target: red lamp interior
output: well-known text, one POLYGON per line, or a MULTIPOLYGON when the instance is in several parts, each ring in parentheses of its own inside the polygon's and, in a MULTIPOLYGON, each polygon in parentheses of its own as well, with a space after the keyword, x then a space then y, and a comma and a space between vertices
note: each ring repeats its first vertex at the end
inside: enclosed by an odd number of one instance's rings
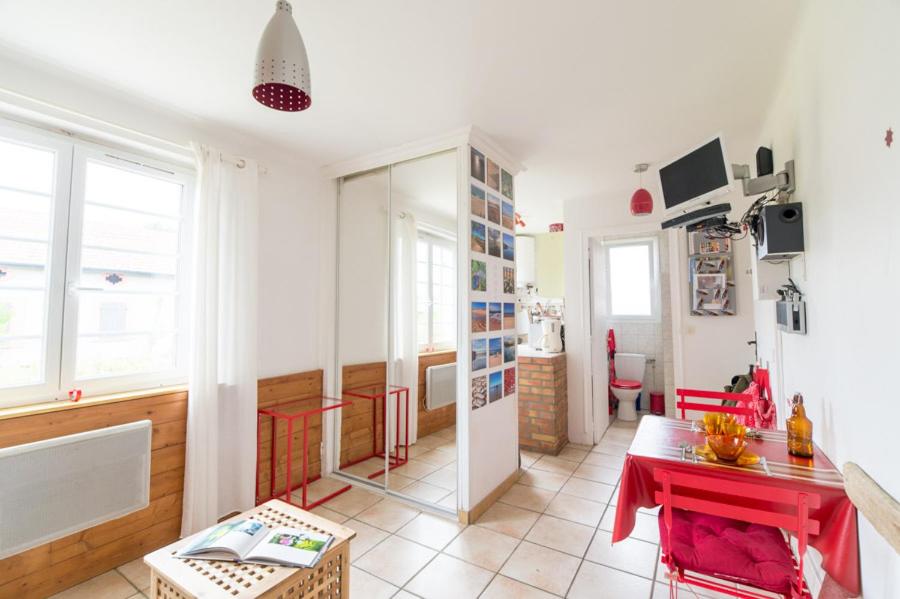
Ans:
POLYGON ((257 85, 253 90, 252 94, 257 101, 266 106, 281 111, 295 112, 307 109, 311 106, 311 97, 305 92, 295 87, 286 84, 273 82, 257 85))

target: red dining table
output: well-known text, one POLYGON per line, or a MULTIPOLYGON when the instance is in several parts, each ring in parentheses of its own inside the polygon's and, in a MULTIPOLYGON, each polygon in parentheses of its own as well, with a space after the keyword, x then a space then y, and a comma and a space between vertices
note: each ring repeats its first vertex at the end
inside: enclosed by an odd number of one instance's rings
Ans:
POLYGON ((653 471, 657 466, 720 479, 725 486, 731 481, 744 481, 821 495, 821 508, 811 511, 810 518, 820 521, 820 534, 810 537, 809 543, 821 553, 823 570, 852 597, 860 594, 860 578, 856 510, 844 490, 842 475, 818 447, 814 448, 814 458, 798 458, 787 453, 786 431, 761 430, 761 439, 750 439, 748 450, 766 459, 767 471, 763 465, 741 466, 720 462, 707 462, 682 451, 682 446, 704 445, 704 432, 692 429, 692 422, 648 415, 643 417, 626 456, 621 480, 613 534, 613 543, 626 539, 634 528, 637 508, 655 508, 653 471))

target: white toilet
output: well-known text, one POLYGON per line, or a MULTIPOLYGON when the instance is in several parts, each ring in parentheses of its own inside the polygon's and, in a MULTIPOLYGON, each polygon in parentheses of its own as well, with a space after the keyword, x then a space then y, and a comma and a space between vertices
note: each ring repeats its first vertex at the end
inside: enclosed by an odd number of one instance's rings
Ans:
POLYGON ((633 421, 637 419, 636 406, 636 400, 641 392, 646 362, 646 356, 642 354, 616 353, 614 357, 614 370, 610 372, 610 387, 614 396, 619 400, 618 413, 618 418, 627 421, 633 421))

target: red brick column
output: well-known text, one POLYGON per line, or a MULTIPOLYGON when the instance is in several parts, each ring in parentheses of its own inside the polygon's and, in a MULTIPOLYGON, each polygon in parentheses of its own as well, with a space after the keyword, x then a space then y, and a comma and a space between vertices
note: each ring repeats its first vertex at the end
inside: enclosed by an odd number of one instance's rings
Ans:
POLYGON ((567 414, 568 410, 567 393, 566 360, 565 353, 551 357, 518 357, 519 444, 521 448, 554 455, 558 454, 568 441, 567 432, 567 414))

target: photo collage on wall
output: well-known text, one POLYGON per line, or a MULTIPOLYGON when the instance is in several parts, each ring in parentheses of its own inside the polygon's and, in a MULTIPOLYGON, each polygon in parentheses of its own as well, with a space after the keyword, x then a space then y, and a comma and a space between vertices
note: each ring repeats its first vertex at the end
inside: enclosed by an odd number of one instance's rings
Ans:
POLYGON ((471 368, 471 407, 475 410, 516 393, 516 354, 515 235, 514 231, 515 215, 512 174, 475 148, 470 148, 470 254, 471 272, 470 276, 471 368))

